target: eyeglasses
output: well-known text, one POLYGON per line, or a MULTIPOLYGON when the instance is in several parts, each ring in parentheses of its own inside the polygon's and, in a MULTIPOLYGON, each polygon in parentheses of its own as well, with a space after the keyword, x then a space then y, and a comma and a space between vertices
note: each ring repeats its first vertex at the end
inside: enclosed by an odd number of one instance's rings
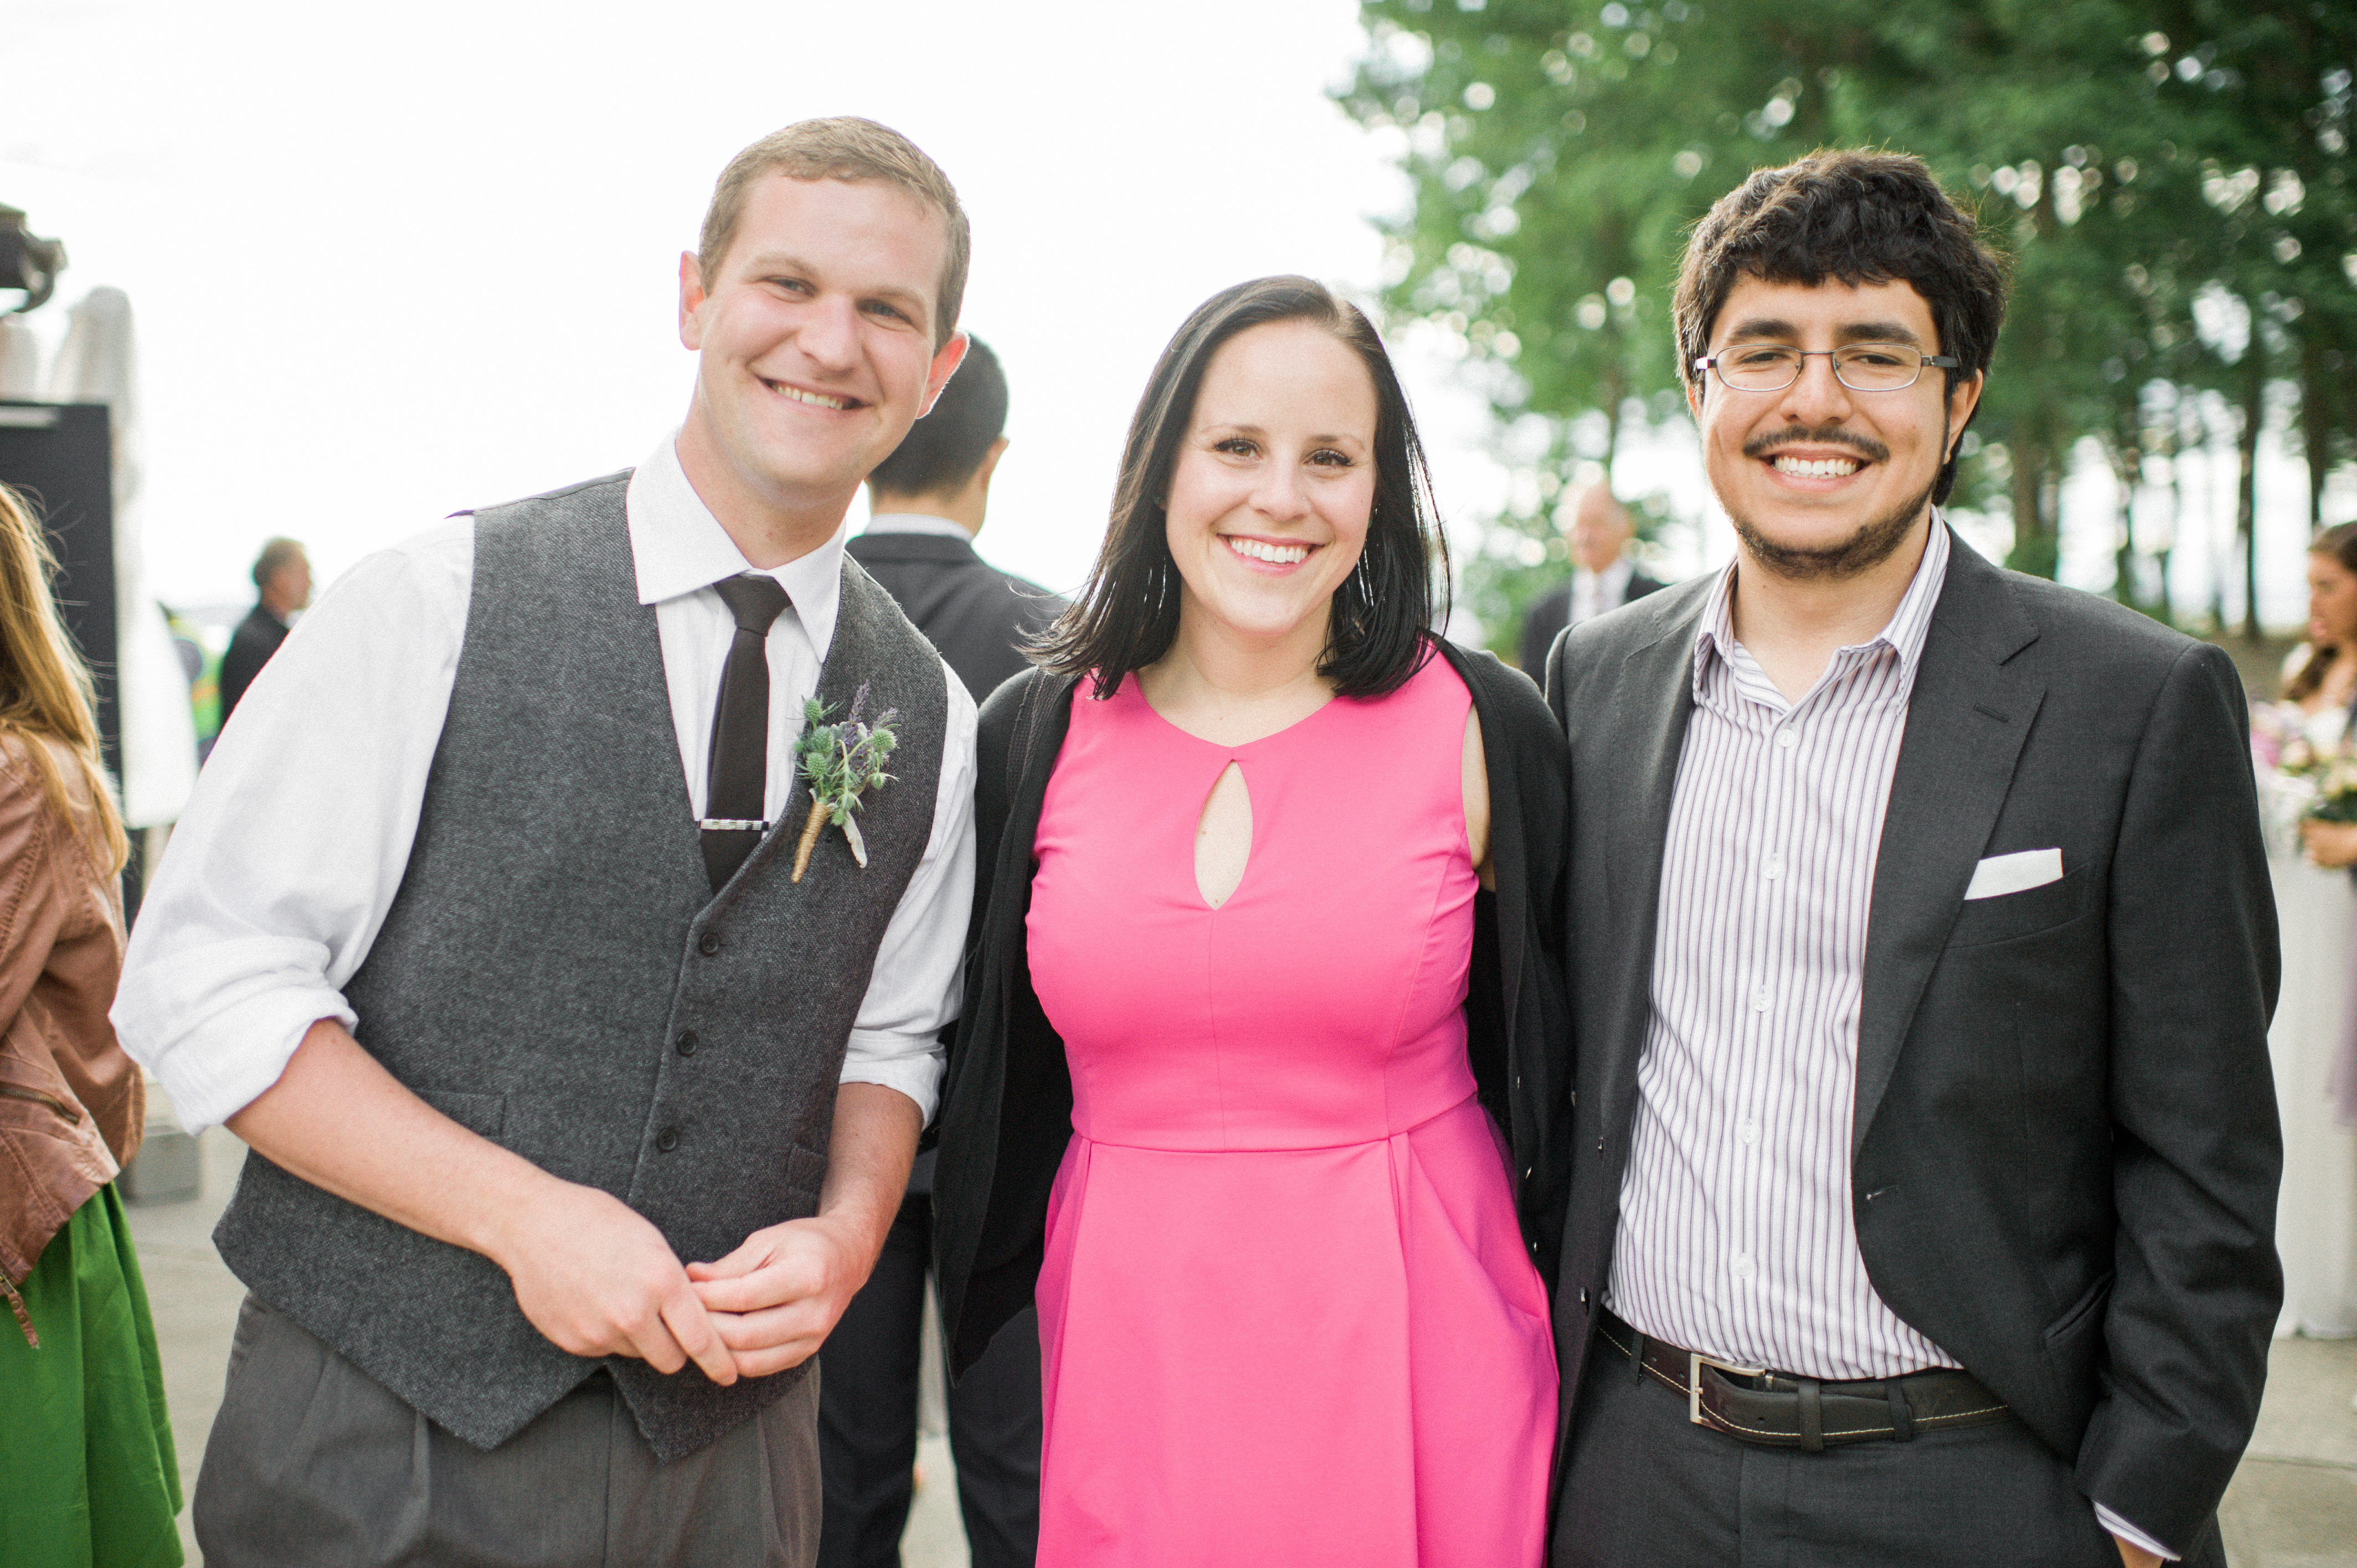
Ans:
POLYGON ((1736 346, 1716 356, 1698 359, 1692 364, 1695 371, 1712 371, 1730 391, 1769 393, 1785 389, 1796 382, 1805 358, 1820 355, 1829 358, 1836 381, 1852 391, 1871 392, 1901 391, 1916 383, 1924 367, 1956 369, 1961 363, 1954 357, 1926 355, 1908 345, 1883 343, 1853 343, 1829 350, 1804 350, 1784 344, 1757 343, 1736 346))

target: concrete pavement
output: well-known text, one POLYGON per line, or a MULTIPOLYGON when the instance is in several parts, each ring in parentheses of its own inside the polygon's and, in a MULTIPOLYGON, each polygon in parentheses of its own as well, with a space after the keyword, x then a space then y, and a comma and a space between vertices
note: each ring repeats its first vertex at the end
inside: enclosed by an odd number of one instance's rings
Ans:
MULTIPOLYGON (((2254 1442, 2221 1510, 2232 1568, 2357 1568, 2357 1340, 2322 1341, 2294 1338, 2275 1343, 2267 1396, 2254 1442)), ((182 1203, 132 1207, 130 1216, 156 1324, 184 1482, 191 1494, 226 1369, 231 1332, 242 1291, 210 1246, 210 1231, 232 1187, 243 1147, 223 1129, 213 1129, 199 1140, 205 1172, 200 1197, 182 1203)), ((935 1408, 919 1453, 924 1477, 903 1542, 903 1568, 967 1568, 967 1555, 956 1510, 954 1472, 935 1408)), ((185 1509, 180 1522, 191 1564, 199 1563, 185 1509)))

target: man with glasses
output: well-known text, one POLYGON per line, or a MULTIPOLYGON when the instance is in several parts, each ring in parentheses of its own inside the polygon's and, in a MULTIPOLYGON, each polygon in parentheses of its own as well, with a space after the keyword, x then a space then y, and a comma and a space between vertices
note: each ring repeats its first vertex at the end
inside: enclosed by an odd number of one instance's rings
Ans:
POLYGON ((1680 353, 1710 480, 1738 534, 1730 568, 1565 634, 1548 659, 1548 695, 1572 742, 1577 1167, 1555 1308, 1566 1424, 1554 1563, 2222 1563, 2214 1510, 2254 1425, 2281 1282, 2271 1235, 2280 1152, 2265 1036, 2278 979, 2276 929, 2248 763, 2243 692, 2226 657, 2106 601, 1995 568, 1941 517, 2004 312, 2002 267, 1917 159, 1832 151, 1756 175, 1714 207, 1691 238, 1674 298, 1680 353))

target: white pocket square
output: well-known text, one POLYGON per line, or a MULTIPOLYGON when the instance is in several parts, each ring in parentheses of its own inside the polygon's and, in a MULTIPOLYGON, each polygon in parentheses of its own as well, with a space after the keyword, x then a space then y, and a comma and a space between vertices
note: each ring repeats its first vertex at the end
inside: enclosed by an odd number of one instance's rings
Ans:
POLYGON ((2045 848, 1989 857, 1980 860, 1964 898, 1969 902, 2023 891, 2062 879, 2064 874, 2060 848, 2045 848))

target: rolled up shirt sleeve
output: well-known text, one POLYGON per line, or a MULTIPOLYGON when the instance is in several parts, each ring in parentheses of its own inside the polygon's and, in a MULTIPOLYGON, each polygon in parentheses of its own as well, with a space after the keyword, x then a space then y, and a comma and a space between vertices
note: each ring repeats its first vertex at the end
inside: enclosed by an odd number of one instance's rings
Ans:
POLYGON ((361 561, 327 591, 264 668, 221 733, 148 888, 128 945, 112 1020, 127 1052, 158 1077, 183 1124, 192 1133, 225 1121, 275 1083, 310 1025, 324 1018, 356 1024, 341 989, 366 957, 401 885, 453 686, 471 588, 474 523, 467 517, 361 561))
POLYGON ((962 680, 944 667, 948 695, 943 748, 931 832, 926 850, 888 923, 847 1047, 839 1081, 877 1083, 898 1090, 915 1101, 927 1122, 933 1117, 945 1060, 942 1034, 957 1018, 962 1000, 962 958, 974 881, 976 832, 973 804, 977 720, 975 704, 962 680))

